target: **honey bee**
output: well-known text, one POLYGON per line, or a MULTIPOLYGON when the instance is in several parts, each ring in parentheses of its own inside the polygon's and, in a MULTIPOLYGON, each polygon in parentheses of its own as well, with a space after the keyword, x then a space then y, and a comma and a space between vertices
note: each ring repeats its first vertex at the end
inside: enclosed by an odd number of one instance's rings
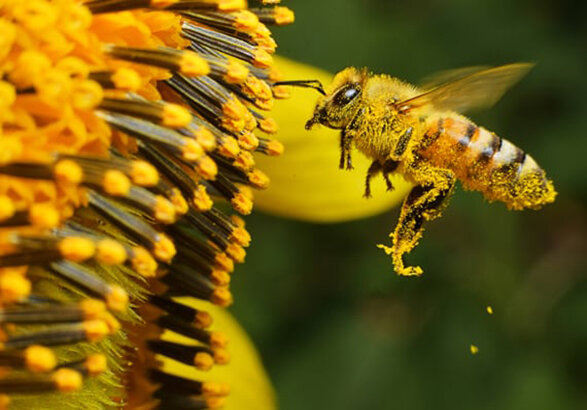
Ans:
POLYGON ((370 179, 381 172, 389 189, 394 189, 387 175, 398 172, 414 186, 403 202, 397 226, 391 235, 393 246, 378 245, 392 256, 395 271, 401 275, 421 275, 423 270, 418 266, 405 266, 403 259, 417 244, 422 236, 424 223, 439 217, 454 191, 456 181, 460 180, 465 189, 480 191, 488 201, 502 201, 512 210, 536 209, 554 201, 556 194, 553 183, 532 157, 507 140, 484 128, 476 125, 462 114, 472 109, 484 108, 493 104, 518 80, 531 68, 531 64, 518 63, 489 68, 462 69, 442 74, 422 89, 387 75, 373 75, 365 69, 347 68, 337 74, 327 91, 319 89, 323 95, 317 102, 312 118, 306 123, 306 130, 317 124, 340 130, 340 168, 352 169, 351 150, 353 146, 373 161, 367 172, 364 196, 370 197, 370 179))

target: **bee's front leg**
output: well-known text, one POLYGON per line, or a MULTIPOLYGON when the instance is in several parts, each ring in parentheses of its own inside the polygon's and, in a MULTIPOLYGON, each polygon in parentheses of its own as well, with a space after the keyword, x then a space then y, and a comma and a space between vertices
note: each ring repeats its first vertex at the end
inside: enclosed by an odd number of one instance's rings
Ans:
POLYGON ((404 266, 403 256, 411 251, 417 244, 423 233, 423 223, 439 217, 454 189, 456 178, 450 170, 430 169, 418 176, 427 178, 422 184, 414 187, 403 203, 398 223, 392 235, 393 247, 378 245, 388 253, 392 255, 395 271, 401 275, 421 275, 422 269, 418 266, 404 266))
POLYGON ((351 170, 353 169, 351 157, 351 148, 353 137, 353 131, 349 129, 342 129, 340 136, 340 142, 341 154, 339 164, 339 169, 345 169, 346 164, 346 170, 351 170))

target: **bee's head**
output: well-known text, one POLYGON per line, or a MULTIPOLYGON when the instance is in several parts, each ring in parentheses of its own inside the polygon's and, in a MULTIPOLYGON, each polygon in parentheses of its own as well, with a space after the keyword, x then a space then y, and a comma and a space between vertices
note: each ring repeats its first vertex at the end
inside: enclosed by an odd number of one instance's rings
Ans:
POLYGON ((359 107, 364 84, 367 77, 367 70, 358 70, 350 66, 337 74, 324 96, 319 99, 314 110, 313 117, 306 124, 306 129, 310 129, 315 124, 319 123, 328 127, 336 129, 344 128, 354 117, 359 107))

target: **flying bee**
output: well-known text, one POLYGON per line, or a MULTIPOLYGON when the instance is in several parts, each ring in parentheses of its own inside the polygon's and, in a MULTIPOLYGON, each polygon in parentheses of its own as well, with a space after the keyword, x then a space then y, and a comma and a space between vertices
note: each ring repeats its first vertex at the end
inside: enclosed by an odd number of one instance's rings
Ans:
POLYGON ((395 271, 401 275, 421 275, 422 269, 418 266, 405 266, 403 257, 416 246, 423 233, 423 223, 439 217, 453 192, 458 179, 466 189, 479 191, 490 201, 503 201, 511 210, 536 209, 554 201, 556 194, 553 184, 532 157, 510 142, 479 126, 461 114, 473 109, 484 108, 493 104, 518 80, 531 68, 530 64, 518 63, 489 68, 461 69, 440 75, 426 87, 421 89, 386 75, 373 75, 365 69, 347 68, 337 74, 326 91, 311 82, 289 82, 289 84, 317 88, 323 95, 317 102, 312 118, 306 123, 306 130, 318 123, 340 131, 340 168, 352 169, 351 150, 353 146, 372 160, 366 176, 364 197, 370 197, 370 180, 381 172, 390 190, 394 189, 387 175, 397 172, 414 185, 403 203, 397 226, 391 235, 393 246, 378 245, 392 256, 395 271))

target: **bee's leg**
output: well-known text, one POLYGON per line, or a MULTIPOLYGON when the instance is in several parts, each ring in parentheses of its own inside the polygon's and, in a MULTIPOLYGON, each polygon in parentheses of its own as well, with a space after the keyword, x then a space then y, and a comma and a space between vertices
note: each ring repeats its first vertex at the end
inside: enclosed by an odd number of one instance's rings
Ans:
POLYGON ((346 129, 342 129, 340 136, 340 141, 341 155, 339 165, 339 169, 344 169, 346 164, 346 170, 351 170, 353 169, 351 157, 351 146, 353 137, 352 134, 352 130, 346 129))
POLYGON ((389 174, 394 173, 397 168, 400 162, 389 159, 388 159, 383 163, 382 168, 382 173, 387 187, 387 191, 393 191, 394 187, 389 178, 389 174))
POLYGON ((411 251, 417 244, 423 233, 423 223, 439 217, 454 189, 456 179, 450 170, 429 169, 418 176, 427 178, 421 185, 415 186, 403 203, 398 223, 395 230, 391 235, 393 242, 393 248, 380 245, 388 254, 392 254, 395 271, 401 275, 421 275, 422 269, 418 266, 404 266, 403 256, 411 251))
POLYGON ((365 182, 365 189, 363 197, 366 198, 370 198, 371 196, 370 183, 371 178, 375 176, 382 170, 382 166, 380 162, 376 160, 374 160, 368 169, 365 182))

